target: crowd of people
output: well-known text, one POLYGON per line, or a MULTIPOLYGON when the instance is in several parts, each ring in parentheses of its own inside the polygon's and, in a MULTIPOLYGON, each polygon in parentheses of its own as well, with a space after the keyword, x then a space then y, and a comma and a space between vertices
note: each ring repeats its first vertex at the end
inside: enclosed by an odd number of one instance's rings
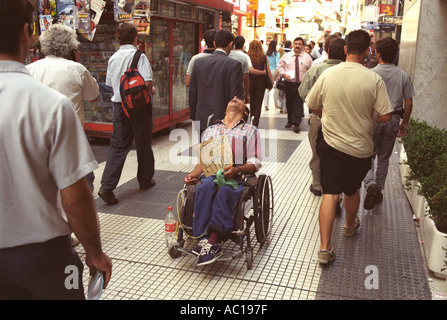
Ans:
MULTIPOLYGON (((222 136, 228 138, 235 164, 225 167, 225 178, 237 180, 237 188, 229 185, 218 188, 214 185, 213 176, 204 178, 200 164, 184 178, 185 184, 198 184, 196 192, 194 231, 201 239, 194 251, 198 257, 198 266, 213 263, 222 255, 221 245, 233 228, 232 207, 240 194, 242 186, 241 174, 258 172, 262 162, 258 127, 262 110, 270 105, 270 90, 274 89, 274 102, 287 117, 286 126, 299 134, 306 104, 310 111, 308 139, 312 150, 312 157, 309 164, 312 175, 310 190, 314 195, 323 197, 319 211, 320 239, 319 263, 326 264, 336 259, 331 240, 332 228, 342 194, 346 217, 344 236, 355 236, 360 224, 357 214, 360 204, 360 187, 365 186, 364 208, 369 210, 382 201, 389 160, 396 137, 405 135, 412 108, 413 87, 407 74, 395 65, 399 45, 391 38, 375 40, 364 30, 351 31, 344 40, 340 34, 329 35, 318 49, 299 36, 281 46, 273 39, 265 52, 260 41, 254 40, 248 44, 248 52, 244 51, 245 39, 226 30, 209 30, 204 34, 207 50, 191 58, 184 84, 189 87, 189 104, 191 117, 203 143, 222 136), (280 91, 277 84, 282 78, 285 83, 280 91)), ((40 37, 41 49, 46 58, 25 66, 32 35, 34 7, 31 0, 0 0, 0 101, 1 159, 0 232, 0 299, 85 299, 82 277, 83 264, 72 246, 71 233, 75 234, 85 249, 87 265, 92 275, 98 270, 104 273, 104 289, 111 278, 112 261, 102 250, 99 224, 93 196, 93 172, 98 166, 83 130, 83 100, 94 102, 98 99, 98 85, 87 69, 79 63, 76 34, 72 29, 59 24, 54 25, 40 37), (80 276, 74 290, 65 288, 66 265, 78 266, 80 276)), ((113 192, 118 184, 127 154, 135 141, 138 163, 137 178, 141 191, 154 187, 154 157, 152 149, 152 106, 150 101, 145 107, 134 109, 129 117, 123 112, 119 81, 137 53, 137 29, 130 23, 121 23, 116 34, 121 47, 109 60, 106 82, 113 90, 113 132, 98 195, 105 202, 112 205, 118 202, 113 192)), ((147 91, 151 96, 156 94, 150 62, 144 53, 139 56, 137 65, 147 91)))

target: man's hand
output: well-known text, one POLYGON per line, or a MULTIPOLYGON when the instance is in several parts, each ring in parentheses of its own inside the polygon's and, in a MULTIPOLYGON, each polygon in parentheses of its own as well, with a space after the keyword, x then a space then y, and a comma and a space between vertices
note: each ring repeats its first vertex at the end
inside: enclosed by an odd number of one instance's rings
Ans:
POLYGON ((198 178, 193 176, 192 174, 188 174, 184 179, 184 183, 187 185, 195 185, 197 183, 198 179, 198 178))
POLYGON ((406 136, 407 132, 407 124, 401 123, 399 129, 399 133, 398 131, 397 137, 402 137, 406 136))
POLYGON ((197 183, 198 179, 201 175, 203 172, 203 171, 200 164, 197 164, 193 171, 188 174, 184 179, 184 183, 187 185, 193 185, 197 183))
POLYGON ((224 168, 224 177, 227 179, 236 179, 238 174, 238 169, 234 166, 228 166, 224 168))

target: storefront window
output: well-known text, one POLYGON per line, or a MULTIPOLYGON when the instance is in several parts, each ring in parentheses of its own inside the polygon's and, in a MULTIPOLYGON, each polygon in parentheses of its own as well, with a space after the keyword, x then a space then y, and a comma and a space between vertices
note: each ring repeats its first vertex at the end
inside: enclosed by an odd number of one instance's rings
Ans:
POLYGON ((85 122, 112 122, 112 105, 111 98, 113 94, 112 90, 113 89, 105 85, 106 78, 107 64, 109 59, 119 47, 119 42, 113 37, 117 27, 116 23, 103 23, 98 25, 95 36, 93 41, 88 41, 82 37, 78 37, 81 41, 80 49, 81 53, 81 62, 90 72, 97 81, 99 86, 100 92, 98 102, 90 103, 84 101, 85 107, 85 122))
POLYGON ((188 91, 185 83, 186 71, 191 57, 197 53, 197 38, 195 30, 195 25, 191 23, 175 22, 173 25, 173 55, 173 110, 174 112, 188 108, 188 91))
POLYGON ((157 90, 157 94, 153 96, 153 117, 156 118, 162 116, 169 115, 169 107, 170 99, 169 95, 170 87, 170 36, 169 23, 165 21, 156 19, 152 19, 151 23, 152 51, 152 67, 154 75, 153 83, 157 90))

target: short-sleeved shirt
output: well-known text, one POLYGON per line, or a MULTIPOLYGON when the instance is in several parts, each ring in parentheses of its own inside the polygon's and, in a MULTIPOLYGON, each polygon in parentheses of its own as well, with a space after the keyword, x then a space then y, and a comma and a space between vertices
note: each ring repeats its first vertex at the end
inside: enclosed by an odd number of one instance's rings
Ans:
POLYGON ((69 233, 71 228, 58 211, 57 195, 59 191, 72 185, 97 168, 97 163, 72 104, 66 96, 44 85, 33 78, 23 64, 13 61, 0 61, 0 173, 0 249, 35 243, 41 243, 69 233))
POLYGON ((267 56, 269 63, 269 67, 271 71, 276 70, 277 68, 277 64, 279 63, 280 57, 280 53, 276 51, 271 56, 267 55, 267 56))
POLYGON ((373 142, 372 138, 373 124, 373 109, 381 116, 393 112, 385 84, 379 75, 358 63, 350 62, 343 62, 323 72, 307 96, 306 103, 310 109, 317 110, 323 105, 322 124, 324 140, 332 147, 342 152, 358 158, 367 158, 373 154, 373 142))
POLYGON ((402 70, 393 64, 380 64, 373 68, 372 70, 380 75, 384 81, 386 85, 387 90, 393 110, 402 109, 404 99, 412 98, 415 94, 414 88, 408 75, 402 70))
MULTIPOLYGON (((129 44, 125 45, 121 45, 118 51, 113 54, 109 60, 108 65, 106 79, 106 85, 113 87, 113 95, 111 99, 112 102, 119 103, 121 102, 120 90, 119 89, 120 84, 120 80, 125 71, 127 71, 130 67, 132 60, 137 49, 135 46, 129 44)), ((148 59, 144 53, 140 57, 137 68, 139 72, 145 81, 153 81, 153 72, 148 59)))
POLYGON ((82 64, 62 58, 54 56, 48 56, 44 59, 41 59, 31 64, 27 65, 28 70, 34 78, 53 89, 63 94, 69 98, 73 104, 80 120, 83 125, 84 122, 84 107, 83 100, 95 100, 99 94, 99 88, 95 79, 90 73, 82 64))
POLYGON ((249 163, 254 164, 257 172, 261 167, 262 156, 261 141, 258 129, 254 126, 245 122, 244 120, 241 120, 228 130, 223 120, 219 120, 214 124, 206 129, 203 134, 202 142, 204 142, 214 138, 226 135, 232 149, 235 164, 241 165, 242 164, 249 163))
POLYGON ((211 53, 215 51, 213 50, 208 50, 211 52, 202 52, 195 55, 191 58, 188 64, 187 70, 186 73, 187 75, 191 75, 193 70, 195 61, 200 58, 206 56, 206 55, 211 53))
POLYGON ((232 50, 229 55, 229 57, 234 59, 240 62, 241 63, 242 71, 243 74, 247 74, 249 73, 249 69, 251 66, 251 60, 250 60, 248 55, 241 51, 233 50, 232 50))

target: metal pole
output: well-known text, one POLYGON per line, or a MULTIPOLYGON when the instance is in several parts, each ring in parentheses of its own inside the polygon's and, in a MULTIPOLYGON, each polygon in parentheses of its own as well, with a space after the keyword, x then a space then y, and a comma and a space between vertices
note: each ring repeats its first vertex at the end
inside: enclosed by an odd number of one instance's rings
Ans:
POLYGON ((254 38, 252 39, 256 40, 256 35, 257 19, 257 10, 254 10, 254 38))

